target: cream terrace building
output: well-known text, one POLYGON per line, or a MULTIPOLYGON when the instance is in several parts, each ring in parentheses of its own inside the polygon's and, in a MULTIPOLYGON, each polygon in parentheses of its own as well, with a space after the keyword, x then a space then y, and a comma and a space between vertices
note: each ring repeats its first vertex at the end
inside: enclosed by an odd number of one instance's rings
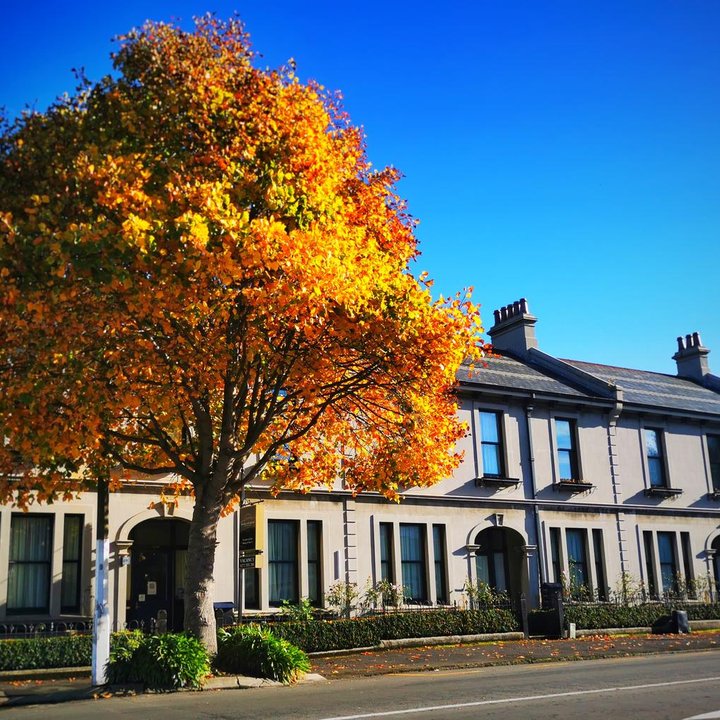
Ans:
MULTIPOLYGON (((498 310, 490 334, 497 354, 472 375, 464 368, 458 376, 458 411, 470 430, 462 445, 464 460, 453 476, 428 489, 410 490, 398 506, 370 493, 355 498, 338 483, 335 490, 271 498, 265 486, 248 487, 246 506, 221 521, 217 547, 215 599, 219 608, 251 613, 272 611, 284 601, 305 598, 320 606, 329 587, 337 581, 356 583, 359 589, 383 579, 405 586, 405 602, 432 605, 463 604, 465 583, 481 581, 538 606, 542 583, 563 581, 589 588, 600 599, 608 598, 624 575, 653 598, 669 592, 717 594, 720 580, 720 379, 709 372, 707 353, 697 333, 678 339, 676 376, 556 358, 540 351, 525 299, 498 310)), ((31 513, 0 507, 0 623, 73 622, 92 617, 96 496, 89 492, 76 501, 32 508, 31 513)), ((176 505, 158 500, 157 483, 139 480, 109 498, 111 624, 115 629, 165 616, 171 629, 182 625, 184 565, 192 500, 183 497, 176 505)))

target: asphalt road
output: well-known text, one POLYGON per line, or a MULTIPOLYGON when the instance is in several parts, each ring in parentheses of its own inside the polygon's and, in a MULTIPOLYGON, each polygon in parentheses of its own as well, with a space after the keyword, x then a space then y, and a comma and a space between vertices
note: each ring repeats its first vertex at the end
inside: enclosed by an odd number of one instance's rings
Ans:
POLYGON ((645 718, 677 720, 699 716, 720 718, 720 652, 710 651, 642 657, 415 673, 321 682, 292 687, 149 695, 70 702, 58 705, 11 708, 2 711, 2 718, 94 719, 168 717, 173 720, 200 719, 216 720, 301 719, 325 720, 430 719, 464 720, 468 719, 539 720, 554 718, 592 720, 641 720, 645 718))

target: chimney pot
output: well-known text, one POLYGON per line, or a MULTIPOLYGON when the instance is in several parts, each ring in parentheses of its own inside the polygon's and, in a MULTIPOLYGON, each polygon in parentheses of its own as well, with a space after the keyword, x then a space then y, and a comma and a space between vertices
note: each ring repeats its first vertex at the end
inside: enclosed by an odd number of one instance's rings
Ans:
POLYGON ((677 372, 678 376, 692 379, 700 382, 704 382, 706 376, 710 374, 709 366, 707 357, 709 353, 708 349, 703 347, 699 332, 697 331, 691 334, 687 334, 684 338, 681 336, 677 338, 678 344, 678 350, 673 357, 677 364, 677 372))
POLYGON ((489 331, 493 347, 500 351, 507 351, 522 356, 527 355, 530 349, 538 347, 534 329, 537 319, 529 314, 527 300, 523 298, 494 311, 495 324, 489 331))

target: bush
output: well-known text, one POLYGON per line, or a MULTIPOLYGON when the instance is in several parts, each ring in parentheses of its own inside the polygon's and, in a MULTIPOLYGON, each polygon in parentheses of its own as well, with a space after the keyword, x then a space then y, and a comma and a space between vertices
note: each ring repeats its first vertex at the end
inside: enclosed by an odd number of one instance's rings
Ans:
POLYGON ((283 600, 281 604, 281 614, 289 619, 289 621, 307 621, 312 619, 315 612, 315 608, 311 604, 308 598, 302 598, 299 603, 293 603, 287 600, 283 600))
POLYGON ((669 605, 660 603, 648 603, 637 605, 592 604, 565 605, 564 614, 566 623, 573 622, 578 629, 622 628, 632 627, 649 627, 654 625, 660 618, 668 615, 672 609, 687 610, 689 620, 720 619, 720 603, 691 603, 677 602, 669 605))
POLYGON ((364 612, 373 611, 380 609, 396 608, 402 604, 405 588, 401 585, 392 583, 386 579, 378 581, 373 585, 368 577, 368 583, 361 599, 361 606, 364 612))
POLYGON ((314 652, 374 646, 378 644, 382 638, 380 632, 380 627, 374 618, 358 618, 321 621, 299 622, 292 622, 273 625, 272 630, 277 636, 285 639, 307 652, 314 652))
POLYGON ((142 643, 144 636, 140 630, 115 632, 111 637, 110 651, 107 672, 108 682, 112 684, 120 684, 133 682, 134 670, 133 659, 135 653, 142 643))
POLYGON ((5 671, 15 670, 89 666, 91 662, 92 644, 92 639, 90 635, 69 635, 61 636, 0 640, 0 670, 5 671))
POLYGON ((272 631, 308 652, 314 652, 374 646, 379 644, 381 640, 506 632, 518 630, 518 621, 510 610, 494 608, 479 610, 448 610, 394 613, 354 619, 296 623, 291 622, 274 625, 272 631))
POLYGON ((295 681, 299 675, 310 671, 310 664, 305 652, 285 639, 276 636, 270 629, 251 624, 246 626, 239 626, 230 630, 220 630, 218 634, 218 651, 215 661, 216 668, 223 672, 268 678, 286 683, 295 681))
POLYGON ((199 688, 210 671, 210 665, 207 651, 197 639, 183 634, 168 634, 144 636, 137 631, 130 633, 118 633, 119 640, 111 650, 108 672, 109 683, 141 683, 144 687, 152 689, 175 689, 183 687, 199 688))
POLYGON ((508 593, 504 591, 499 591, 482 581, 473 582, 468 577, 463 586, 463 593, 467 596, 471 608, 494 608, 508 605, 510 599, 508 593))
POLYGON ((335 609, 338 615, 347 617, 349 618, 351 613, 356 607, 357 600, 359 595, 357 584, 343 581, 337 581, 331 585, 328 591, 325 595, 325 601, 328 606, 335 609))
POLYGON ((682 604, 674 605, 671 609, 682 609, 687 611, 689 620, 699 620, 720 619, 720 603, 702 603, 698 604, 682 604))
MULTIPOLYGON (((108 678, 111 683, 140 683, 150 688, 198 687, 209 672, 209 663, 206 651, 198 641, 183 635, 144 636, 140 631, 112 633, 108 666, 108 678)), ((92 656, 92 635, 68 635, 63 636, 0 640, 0 671, 90 666, 92 656)))
POLYGON ((377 618, 381 628, 382 639, 416 638, 455 635, 466 635, 514 631, 518 629, 518 623, 513 613, 509 610, 496 608, 459 611, 436 611, 386 614, 377 618))

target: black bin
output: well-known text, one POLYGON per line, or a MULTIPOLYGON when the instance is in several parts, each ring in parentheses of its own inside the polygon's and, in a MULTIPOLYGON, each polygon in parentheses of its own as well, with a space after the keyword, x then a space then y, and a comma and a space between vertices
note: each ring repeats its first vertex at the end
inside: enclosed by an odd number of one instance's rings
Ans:
POLYGON ((690 633, 690 629, 687 611, 681 610, 673 610, 671 618, 672 633, 685 634, 690 633))

